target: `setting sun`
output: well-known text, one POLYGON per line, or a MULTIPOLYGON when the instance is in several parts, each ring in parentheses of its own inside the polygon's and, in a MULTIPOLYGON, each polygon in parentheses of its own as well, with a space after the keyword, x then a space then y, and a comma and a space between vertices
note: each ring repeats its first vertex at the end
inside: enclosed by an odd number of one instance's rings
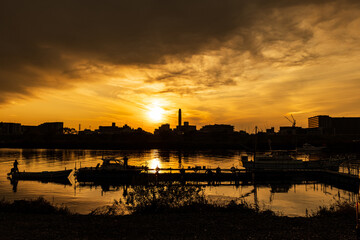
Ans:
POLYGON ((163 119, 163 115, 165 111, 161 107, 157 106, 152 106, 154 107, 149 108, 148 114, 149 118, 153 121, 156 121, 157 122, 162 120, 163 119))

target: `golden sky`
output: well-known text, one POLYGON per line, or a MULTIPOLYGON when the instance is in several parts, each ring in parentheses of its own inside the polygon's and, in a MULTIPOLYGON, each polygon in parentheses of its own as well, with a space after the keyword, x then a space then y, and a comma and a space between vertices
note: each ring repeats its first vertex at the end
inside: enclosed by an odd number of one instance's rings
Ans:
POLYGON ((348 0, 333 1, 307 0, 302 1, 266 0, 243 1, 239 0, 178 0, 172 1, 158 0, 98 1, 92 0, 74 1, 18 0, 20 1, 0 1, 0 121, 27 124, 38 124, 49 121, 62 121, 69 127, 95 128, 115 122, 119 125, 127 124, 134 128, 140 127, 151 132, 162 123, 170 123, 173 128, 177 123, 177 109, 183 109, 183 120, 199 126, 207 124, 233 124, 236 130, 252 131, 255 125, 262 129, 287 125, 292 125, 283 117, 293 114, 299 126, 307 127, 307 117, 324 114, 336 117, 345 116, 360 117, 360 2, 348 0))

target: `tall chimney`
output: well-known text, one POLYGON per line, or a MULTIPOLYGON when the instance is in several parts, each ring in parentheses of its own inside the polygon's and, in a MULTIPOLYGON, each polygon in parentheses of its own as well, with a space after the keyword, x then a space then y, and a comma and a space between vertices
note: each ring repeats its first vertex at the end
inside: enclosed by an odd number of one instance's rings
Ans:
POLYGON ((181 116, 182 118, 181 113, 181 109, 179 109, 178 116, 178 126, 181 126, 182 125, 182 121, 181 116))

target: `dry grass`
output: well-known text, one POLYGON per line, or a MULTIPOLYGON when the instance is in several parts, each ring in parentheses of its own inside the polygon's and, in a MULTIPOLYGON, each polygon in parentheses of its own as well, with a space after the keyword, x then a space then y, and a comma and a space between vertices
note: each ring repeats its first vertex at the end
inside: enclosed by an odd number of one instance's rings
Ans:
POLYGON ((57 206, 52 204, 48 201, 41 197, 37 198, 39 199, 31 200, 15 200, 15 201, 11 203, 2 199, 0 202, 0 212, 22 213, 31 214, 66 214, 64 215, 70 214, 70 210, 65 206, 57 206))
POLYGON ((355 210, 348 204, 339 204, 327 208, 323 207, 313 216, 292 218, 281 216, 277 216, 271 211, 259 210, 244 202, 237 203, 233 202, 225 206, 217 206, 202 202, 189 203, 179 206, 160 208, 157 203, 155 209, 152 201, 149 202, 150 208, 142 207, 132 215, 122 216, 94 215, 88 215, 68 214, 41 198, 33 201, 21 201, 11 204, 4 201, 0 201, 0 233, 1 239, 112 239, 356 239, 355 228, 355 219, 351 216, 355 210))
POLYGON ((342 202, 338 201, 333 204, 329 206, 320 206, 318 210, 314 212, 309 216, 314 217, 318 217, 337 216, 346 216, 351 217, 355 219, 356 212, 355 208, 355 204, 354 204, 347 202, 342 202))

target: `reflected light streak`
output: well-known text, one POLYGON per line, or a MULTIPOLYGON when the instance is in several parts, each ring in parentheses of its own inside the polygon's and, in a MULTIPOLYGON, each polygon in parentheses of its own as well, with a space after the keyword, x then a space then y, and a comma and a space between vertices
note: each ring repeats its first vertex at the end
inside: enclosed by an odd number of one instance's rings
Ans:
POLYGON ((152 169, 154 169, 158 167, 160 168, 162 167, 161 164, 160 160, 157 158, 153 158, 155 159, 150 160, 149 164, 149 168, 152 169))

